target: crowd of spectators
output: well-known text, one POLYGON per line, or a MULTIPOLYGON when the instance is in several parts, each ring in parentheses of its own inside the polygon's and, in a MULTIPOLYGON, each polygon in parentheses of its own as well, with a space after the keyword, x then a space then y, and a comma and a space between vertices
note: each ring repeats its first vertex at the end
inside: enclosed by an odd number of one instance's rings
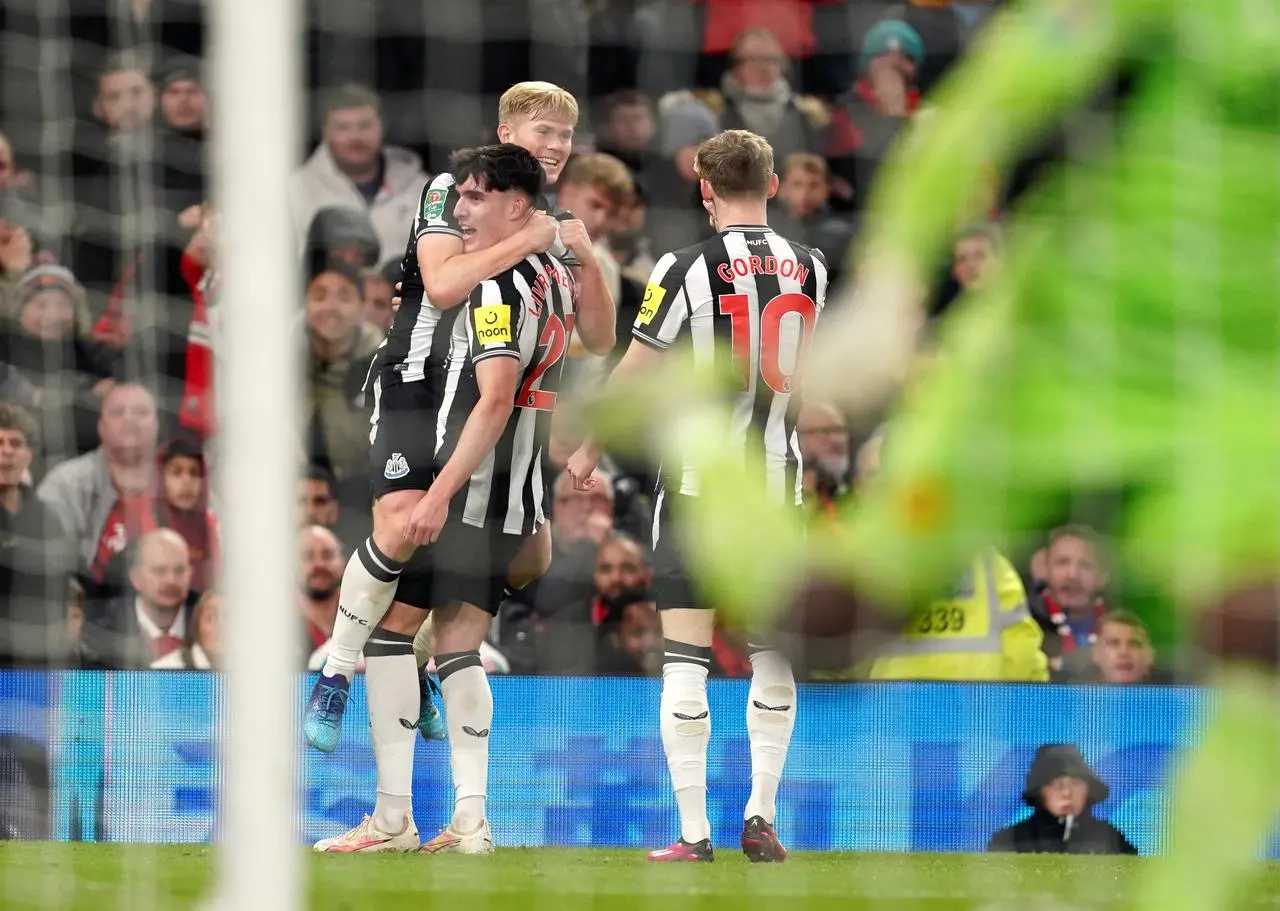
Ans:
MULTIPOLYGON (((298 422, 298 588, 295 605, 251 605, 297 613, 299 668, 322 663, 346 556, 368 530, 368 410, 362 387, 370 360, 391 322, 393 290, 420 189, 453 148, 491 139, 496 94, 522 78, 554 80, 578 94, 585 115, 559 186, 559 203, 584 219, 618 305, 619 349, 599 363, 580 355, 572 371, 579 380, 611 365, 627 343, 649 270, 660 255, 710 234, 691 166, 696 145, 722 128, 746 127, 770 139, 781 183, 769 215, 776 230, 824 250, 837 289, 876 168, 996 4, 985 0, 911 0, 901 3, 836 0, 547 0, 543 2, 363 0, 313 3, 307 36, 312 140, 287 187, 297 240, 302 294, 295 307, 307 398, 298 422), (474 34, 460 38, 453 21, 473 22, 474 34)), ((0 62, 0 653, 0 666, 216 668, 220 662, 218 575, 216 375, 219 351, 236 341, 220 333, 216 214, 210 205, 206 141, 212 105, 203 64, 207 10, 200 0, 86 1, 54 26, 19 3, 0 15, 0 35, 76 49, 43 78, 26 57, 0 62)), ((661 629, 649 585, 652 468, 606 457, 593 490, 577 491, 562 472, 574 435, 558 420, 546 460, 555 554, 549 573, 501 606, 490 644, 497 666, 527 674, 655 674, 660 666, 661 629)), ((965 679, 1080 680, 1129 683, 1158 679, 1150 637, 1138 616, 1110 603, 1101 539, 1084 526, 1057 529, 1017 574, 1021 655, 959 672, 965 679)), ((815 522, 827 521, 876 469, 882 437, 855 434, 837 410, 809 401, 799 417, 806 494, 815 522)), ((999 268, 1001 181, 994 174, 960 214, 952 261, 940 268, 936 311, 999 268)), ((719 674, 748 672, 741 637, 722 629, 714 649, 719 674)), ((972 578, 941 611, 977 610, 972 578)), ((832 675, 862 677, 866 665, 832 675)))

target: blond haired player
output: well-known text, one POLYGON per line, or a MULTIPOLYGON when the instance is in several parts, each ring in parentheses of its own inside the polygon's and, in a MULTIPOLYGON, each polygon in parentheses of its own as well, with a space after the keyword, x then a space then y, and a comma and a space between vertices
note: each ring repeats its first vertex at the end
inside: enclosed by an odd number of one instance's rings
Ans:
MULTIPOLYGON (((405 558, 414 551, 407 534, 418 512, 426 508, 426 494, 435 475, 434 430, 421 423, 438 410, 439 383, 431 354, 448 341, 448 331, 437 331, 447 312, 461 304, 480 283, 513 267, 530 256, 550 251, 571 268, 578 291, 577 328, 587 350, 600 355, 612 349, 615 337, 614 304, 591 250, 591 242, 583 222, 555 209, 544 195, 519 230, 482 249, 463 246, 470 230, 454 216, 461 195, 451 173, 438 174, 424 189, 402 261, 402 299, 388 337, 372 367, 377 435, 372 456, 376 479, 372 535, 356 548, 344 574, 330 653, 308 703, 303 727, 307 742, 324 753, 337 748, 351 680, 362 648, 395 599, 405 558)), ((546 186, 555 184, 571 152, 579 105, 570 93, 548 82, 523 82, 512 87, 500 98, 498 137, 529 152, 543 166, 546 186)), ((550 539, 545 527, 513 558, 509 579, 516 588, 539 576, 550 562, 550 539)), ((443 737, 443 726, 430 697, 431 683, 422 675, 419 726, 425 736, 443 737)))
MULTIPOLYGON (((826 298, 827 266, 821 252, 780 236, 767 226, 767 202, 778 190, 772 148, 764 138, 744 130, 728 130, 708 139, 697 149, 694 164, 704 206, 718 235, 706 241, 661 257, 649 279, 631 343, 609 383, 642 385, 671 356, 690 359, 698 375, 731 374, 733 422, 717 440, 729 458, 747 459, 752 491, 784 512, 799 512, 802 468, 797 428, 799 401, 792 396, 792 378, 807 348, 826 298)), ((703 480, 692 463, 678 458, 664 460, 655 500, 653 583, 665 637, 660 729, 681 823, 678 841, 648 855, 655 862, 707 862, 713 859, 706 776, 711 721, 706 688, 716 614, 694 589, 686 563, 690 543, 686 517, 694 510, 703 480)), ((751 762, 751 792, 745 809, 741 848, 752 862, 780 862, 788 856, 775 831, 776 797, 796 717, 797 692, 791 666, 778 650, 749 642, 752 675, 746 710, 751 762)), ((580 489, 590 488, 597 455, 588 443, 571 457, 567 467, 580 489)), ((701 413, 676 401, 658 418, 671 426, 700 424, 701 413)))

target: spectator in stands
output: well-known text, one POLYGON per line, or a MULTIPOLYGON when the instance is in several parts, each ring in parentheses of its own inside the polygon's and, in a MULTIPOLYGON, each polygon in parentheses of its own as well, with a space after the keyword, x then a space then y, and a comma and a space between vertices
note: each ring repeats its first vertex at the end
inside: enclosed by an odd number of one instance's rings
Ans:
POLYGON ((156 483, 158 422, 154 399, 143 386, 119 382, 104 395, 98 429, 101 445, 89 453, 55 467, 38 487, 38 495, 55 512, 74 544, 78 566, 91 599, 117 594, 124 583, 123 551, 153 525, 152 509, 156 483))
POLYGON ((1098 624, 1097 635, 1092 648, 1092 659, 1096 669, 1095 682, 1121 684, 1155 683, 1153 668, 1156 656, 1145 624, 1134 614, 1121 610, 1113 610, 1104 615, 1098 624))
POLYGON ((328 466, 339 482, 339 500, 350 499, 351 505, 367 503, 367 483, 365 476, 369 446, 368 414, 363 404, 363 387, 370 362, 385 334, 362 321, 361 279, 358 272, 345 262, 331 260, 316 269, 306 288, 305 319, 308 435, 310 461, 328 466))
POLYGON ((818 98, 797 95, 786 77, 788 61, 781 45, 772 32, 764 28, 748 28, 737 37, 731 49, 732 64, 722 80, 720 93, 709 93, 705 98, 710 108, 718 115, 722 129, 746 129, 765 137, 774 149, 775 161, 781 161, 794 152, 813 151, 821 147, 821 137, 831 118, 826 107, 818 98))
POLYGON ((312 266, 318 262, 341 261, 359 271, 376 267, 381 257, 381 244, 368 212, 347 207, 334 205, 321 208, 316 211, 307 228, 305 244, 305 261, 312 266))
POLYGON ((305 635, 302 641, 304 662, 308 668, 317 669, 323 665, 338 609, 340 584, 346 559, 340 542, 330 530, 319 526, 308 526, 299 533, 300 558, 298 595, 296 609, 303 622, 305 635))
POLYGON ((619 208, 607 230, 606 244, 625 275, 643 286, 651 273, 658 256, 653 252, 656 248, 646 232, 646 224, 648 203, 646 192, 642 183, 636 179, 632 197, 619 208))
POLYGON ((632 592, 601 625, 595 664, 592 673, 609 676, 655 676, 661 673, 663 658, 662 651, 663 641, 658 611, 651 595, 645 592, 632 592))
POLYGON ((899 22, 909 27, 920 36, 925 53, 920 63, 917 83, 922 93, 928 93, 956 61, 976 30, 981 26, 994 4, 991 0, 961 0, 957 3, 946 0, 907 0, 889 7, 882 16, 882 21, 899 22))
POLYGON ((54 265, 40 265, 28 271, 19 282, 9 307, 3 312, 5 333, 0 334, 0 361, 10 366, 38 395, 37 419, 42 430, 46 455, 56 459, 75 456, 93 449, 97 442, 96 424, 103 395, 114 385, 112 357, 90 337, 89 315, 84 291, 68 269, 54 265))
POLYGON ((160 484, 156 500, 155 517, 157 526, 170 528, 178 532, 187 544, 191 561, 191 587, 201 593, 211 587, 216 577, 219 557, 218 525, 210 506, 209 481, 203 447, 196 441, 187 437, 178 437, 169 443, 160 453, 160 484))
MULTIPOLYGON (((394 319, 395 312, 392 306, 393 289, 394 285, 387 274, 387 270, 366 270, 361 273, 362 284, 361 289, 363 306, 361 312, 363 322, 385 332, 389 330, 394 319)), ((399 264, 392 264, 398 274, 399 264)))
MULTIPOLYGON (((160 149, 159 154, 164 169, 163 186, 168 198, 164 206, 167 211, 177 213, 206 199, 207 193, 204 171, 205 142, 209 115, 207 98, 202 84, 201 61, 196 58, 181 56, 169 60, 162 68, 158 82, 162 128, 158 132, 160 149)), ((181 245, 175 241, 172 246, 180 249, 181 245)))
POLYGON ((658 157, 656 140, 658 131, 653 101, 640 90, 628 89, 612 94, 603 100, 600 111, 597 142, 599 150, 621 160, 637 177, 646 174, 658 157))
POLYGON ((987 848, 991 852, 1091 854, 1138 854, 1137 850, 1117 828, 1093 815, 1093 808, 1109 797, 1109 788, 1091 770, 1077 747, 1065 744, 1040 746, 1027 774, 1023 800, 1034 809, 1031 816, 994 834, 987 848))
POLYGON ((834 174, 853 192, 848 204, 857 212, 864 204, 876 170, 909 117, 913 114, 920 99, 915 83, 915 74, 923 59, 924 49, 920 36, 909 26, 897 20, 879 22, 865 37, 858 61, 857 77, 849 93, 837 99, 826 141, 826 155, 834 174))
POLYGON ((19 170, 13 153, 12 146, 5 134, 0 130, 0 191, 7 191, 21 189, 31 186, 34 176, 29 171, 19 170))
POLYGON ((371 91, 358 85, 346 85, 332 92, 325 101, 323 110, 322 142, 290 182, 289 190, 296 231, 301 242, 315 212, 324 206, 338 205, 367 212, 379 241, 381 263, 402 257, 407 227, 412 220, 426 178, 420 157, 407 149, 384 144, 384 130, 378 97, 371 91))
POLYGON ((4 212, 0 210, 0 304, 6 312, 10 312, 20 279, 34 266, 34 246, 30 232, 20 224, 6 217, 4 212))
MULTIPOLYGON (((594 251, 617 310, 617 342, 614 357, 619 358, 630 341, 630 330, 638 313, 643 296, 643 287, 631 279, 623 280, 620 268, 607 245, 608 231, 621 208, 628 204, 634 192, 634 183, 630 173, 621 161, 605 153, 590 153, 571 158, 557 183, 557 203, 583 222, 594 245, 594 251)), ((587 354, 575 332, 571 354, 579 359, 587 354)))
POLYGON ((20 407, 0 401, 0 599, 0 667, 37 666, 60 663, 68 653, 69 641, 65 632, 64 617, 68 579, 74 563, 57 516, 35 496, 24 479, 32 462, 37 430, 34 419, 20 407))
POLYGON ((80 641, 80 663, 82 667, 98 669, 146 669, 155 661, 181 649, 191 617, 190 560, 185 541, 172 529, 159 529, 145 533, 131 550, 128 591, 115 598, 89 599, 86 605, 86 618, 80 641))
POLYGON ((215 591, 207 591, 196 603, 187 626, 182 647, 153 662, 151 668, 157 670, 215 670, 221 665, 221 617, 222 599, 215 591))
POLYGON ((113 135, 136 133, 150 126, 156 104, 155 88, 139 60, 131 54, 121 53, 111 58, 100 72, 93 109, 94 116, 113 135))
POLYGON ((168 62, 164 67, 159 81, 160 93, 159 99, 162 116, 168 127, 175 131, 201 137, 208 124, 208 103, 201 80, 201 61, 190 57, 178 57, 168 62))
POLYGON ((803 462, 803 483, 807 505, 823 514, 834 515, 834 510, 849 492, 851 468, 850 449, 850 433, 847 421, 837 409, 822 402, 810 402, 803 406, 797 419, 797 429, 803 462))
POLYGON ((693 169, 694 156, 700 143, 720 131, 714 112, 690 92, 682 91, 665 96, 659 104, 662 158, 645 176, 647 197, 646 232, 656 250, 670 251, 699 242, 712 234, 706 212, 702 205, 697 174, 693 169))
POLYGON ((981 221, 968 224, 958 233, 952 249, 952 276, 963 291, 979 291, 999 268, 1000 240, 1000 227, 992 222, 981 221))
POLYGON ((624 601, 634 596, 635 592, 648 588, 653 578, 645 550, 637 540, 622 532, 614 532, 601 542, 597 550, 594 572, 594 590, 589 613, 590 621, 596 625, 617 614, 624 601))
POLYGON ((770 210, 770 224, 779 233, 821 250, 827 262, 829 278, 833 284, 839 279, 853 234, 853 227, 850 220, 833 212, 828 203, 831 190, 829 166, 820 155, 804 152, 796 152, 787 157, 783 164, 776 204, 770 210))
POLYGON ((1100 543, 1093 529, 1082 525, 1067 525, 1050 532, 1044 559, 1046 578, 1031 602, 1030 609, 1044 631, 1044 648, 1056 678, 1085 677, 1093 671, 1089 646, 1095 643, 1098 624, 1107 611, 1104 594, 1109 579, 1101 558, 1100 543))
POLYGON ((301 526, 316 525, 333 530, 337 524, 339 515, 339 506, 335 494, 336 483, 331 473, 321 466, 308 465, 303 476, 299 481, 299 510, 301 526))

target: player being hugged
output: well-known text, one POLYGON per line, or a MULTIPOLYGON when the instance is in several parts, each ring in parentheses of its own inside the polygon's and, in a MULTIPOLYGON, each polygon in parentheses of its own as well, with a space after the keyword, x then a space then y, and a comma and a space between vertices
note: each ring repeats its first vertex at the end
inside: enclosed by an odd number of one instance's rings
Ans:
MULTIPOLYGON (((703 243, 663 256, 655 266, 633 332, 634 339, 610 380, 610 385, 641 386, 636 378, 655 370, 670 351, 691 356, 696 372, 735 372, 734 421, 725 444, 753 464, 754 479, 781 510, 800 507, 801 458, 796 425, 800 404, 792 394, 792 378, 810 341, 827 289, 827 266, 821 253, 778 235, 767 226, 765 207, 777 188, 772 149, 764 138, 747 131, 730 129, 701 144, 694 159, 703 201, 718 235, 703 243)), ((649 853, 652 861, 711 861, 713 857, 706 803, 706 758, 711 726, 706 692, 715 614, 699 603, 685 568, 682 516, 699 492, 699 478, 691 463, 666 461, 657 487, 654 528, 654 584, 665 640, 660 719, 661 735, 680 814, 681 836, 671 847, 649 853)), ((753 670, 747 710, 752 775, 741 845, 751 861, 783 861, 787 855, 774 829, 776 795, 796 716, 797 692, 791 666, 779 651, 752 642, 749 652, 753 670)), ((598 453, 588 442, 572 456, 567 466, 580 490, 589 488, 598 453)), ((666 415, 668 424, 697 419, 697 413, 666 415)))
MULTIPOLYGON (((456 802, 452 821, 421 849, 427 853, 483 854, 493 851, 485 809, 492 696, 478 650, 499 604, 514 559, 545 524, 546 498, 540 467, 559 387, 564 350, 574 324, 576 287, 571 270, 552 255, 535 253, 474 289, 461 307, 438 313, 428 340, 410 366, 428 376, 394 410, 386 407, 391 391, 411 384, 383 382, 405 371, 384 363, 374 383, 373 442, 375 530, 343 577, 342 610, 352 605, 374 618, 365 648, 367 693, 379 788, 374 813, 351 831, 316 844, 316 851, 358 852, 411 851, 420 847, 411 807, 412 765, 420 709, 413 641, 427 614, 432 611, 438 671, 446 710, 456 802)), ((450 161, 458 198, 453 212, 467 253, 494 248, 526 228, 545 182, 538 160, 520 146, 506 144, 459 151, 450 161)), ((323 709, 346 680, 322 676, 307 712, 308 739, 326 732, 323 709)))
MULTIPOLYGON (((522 82, 505 91, 499 103, 498 137, 527 150, 544 170, 544 183, 519 229, 486 246, 467 241, 456 210, 462 188, 451 170, 439 175, 424 187, 403 257, 401 297, 390 333, 375 359, 371 374, 381 390, 377 405, 385 442, 389 427, 405 426, 404 442, 374 462, 374 533, 348 561, 328 658, 308 704, 304 728, 307 741, 321 752, 332 752, 338 744, 351 679, 369 634, 386 612, 395 590, 386 568, 403 539, 403 524, 417 500, 401 491, 424 493, 433 475, 435 428, 423 428, 421 415, 435 412, 440 385, 432 373, 450 342, 451 311, 464 302, 479 283, 555 246, 579 288, 580 339, 591 353, 606 354, 614 345, 615 310, 583 223, 551 205, 544 188, 555 184, 569 156, 579 112, 575 98, 564 89, 547 82, 522 82), (386 497, 388 481, 395 481, 394 497, 386 497)), ((510 567, 510 588, 518 589, 542 574, 550 561, 550 535, 542 531, 530 540, 510 567)), ((431 699, 431 677, 421 674, 419 723, 424 737, 444 739, 444 725, 431 699)), ((419 637, 418 661, 427 663, 427 635, 419 637)))

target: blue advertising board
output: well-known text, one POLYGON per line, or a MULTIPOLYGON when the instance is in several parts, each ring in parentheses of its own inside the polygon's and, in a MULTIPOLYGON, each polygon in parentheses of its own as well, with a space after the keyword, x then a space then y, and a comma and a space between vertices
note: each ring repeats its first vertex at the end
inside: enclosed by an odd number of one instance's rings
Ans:
MULTIPOLYGON (((779 803, 778 826, 790 848, 805 850, 904 851, 981 851, 992 832, 1027 813, 1019 795, 1032 755, 1044 743, 1075 743, 1112 792, 1097 814, 1117 824, 1144 855, 1160 851, 1168 826, 1164 775, 1176 751, 1192 742, 1207 700, 1203 691, 1177 688, 972 684, 861 683, 804 685, 779 803)), ((217 838, 220 736, 224 728, 219 677, 197 672, 0 672, 0 826, 22 837, 137 842, 207 842, 217 838)), ((648 678, 495 678, 489 802, 491 824, 499 844, 649 848, 672 841, 676 816, 657 727, 659 682, 648 678)), ((353 826, 373 805, 375 778, 362 679, 356 679, 339 749, 329 756, 298 748, 299 838, 311 841, 353 826)), ((710 816, 718 845, 736 845, 749 786, 749 753, 745 722, 746 680, 712 680, 709 689, 713 728, 709 760, 710 816)), ((413 805, 419 827, 427 837, 448 820, 452 796, 446 744, 417 742, 413 805)), ((312 680, 299 678, 299 708, 312 680)))

